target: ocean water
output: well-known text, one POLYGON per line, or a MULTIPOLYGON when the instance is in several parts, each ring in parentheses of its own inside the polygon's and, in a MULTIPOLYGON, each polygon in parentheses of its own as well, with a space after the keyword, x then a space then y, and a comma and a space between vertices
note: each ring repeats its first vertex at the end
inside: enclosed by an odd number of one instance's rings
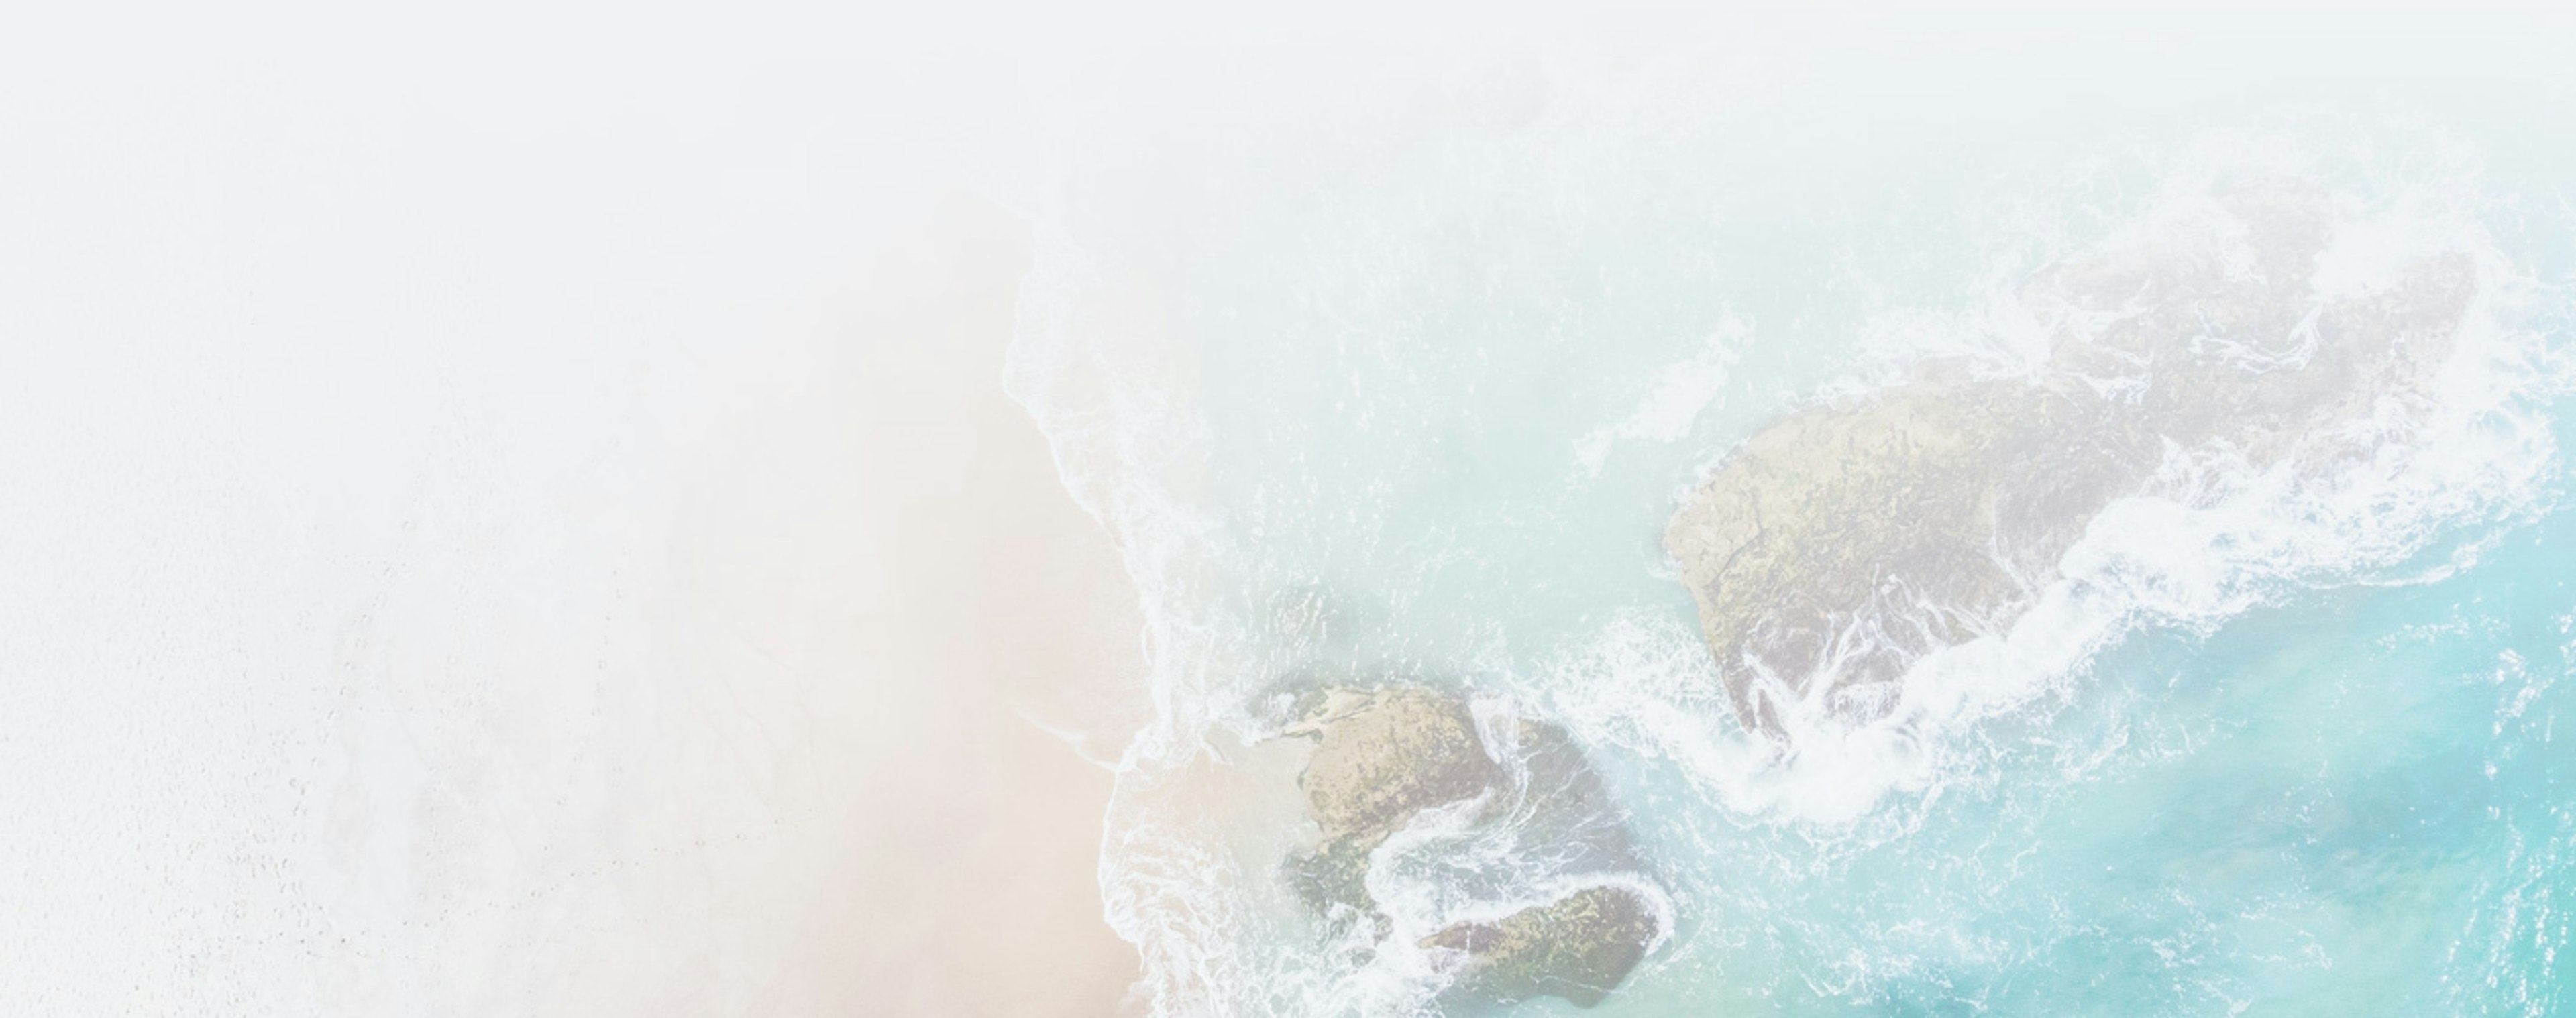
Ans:
POLYGON ((2508 32, 2182 35, 1889 26, 1729 32, 1620 61, 1578 42, 1460 45, 1423 72, 1334 70, 1351 92, 1297 81, 1309 122, 1210 115, 1270 95, 1248 87, 1061 126, 1007 381, 1051 437, 1069 489, 1117 535, 1146 610, 1150 676, 1084 738, 1120 771, 1100 863, 1109 921, 1146 961, 1130 1010, 1151 1015, 2546 1015, 2576 1013, 2576 746, 2555 731, 2575 710, 2576 512, 2565 491, 2576 428, 2576 212, 2574 75, 2508 32), (2379 399, 2306 459, 2260 464, 2227 447, 2173 447, 2155 478, 2095 514, 2044 586, 1979 637, 1910 662, 1895 708, 1870 717, 1818 708, 1766 733, 1737 716, 1662 532, 1737 443, 1798 408, 1887 390, 1928 359, 1962 358, 1987 378, 2039 377, 2063 332, 2033 320, 2016 293, 2046 268, 2138 238, 2223 234, 2226 195, 2279 180, 2326 195, 2336 238, 2304 284, 2315 295, 2370 291, 2419 258, 2466 258, 2477 285, 2433 382, 2379 399), (1284 885, 1279 862, 1314 835, 1301 814, 1278 690, 1310 675, 1447 684, 1491 710, 1563 724, 1625 811, 1644 887, 1669 917, 1644 962, 1601 1004, 1468 1002, 1421 935, 1562 890, 1529 847, 1423 821, 1374 860, 1368 888, 1395 926, 1385 939, 1311 915, 1284 885))

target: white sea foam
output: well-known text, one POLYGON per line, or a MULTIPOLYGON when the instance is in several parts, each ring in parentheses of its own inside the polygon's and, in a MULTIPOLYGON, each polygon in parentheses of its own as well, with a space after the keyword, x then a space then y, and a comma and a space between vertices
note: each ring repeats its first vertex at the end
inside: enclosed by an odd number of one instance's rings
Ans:
MULTIPOLYGON (((2538 512, 2557 453, 2536 401, 2565 386, 2545 336, 2523 322, 2539 284, 2513 273, 2442 182, 2411 190, 2344 224, 2317 266, 2319 299, 2376 291, 2430 256, 2468 256, 2478 268, 2478 290, 2437 379, 2423 391, 2385 390, 2365 415, 2301 437, 2292 454, 2259 466, 2228 445, 2169 449, 2164 465, 2142 491, 2103 508, 2058 564, 2057 577, 1998 618, 1970 621, 1984 635, 1916 658, 1882 710, 1850 711, 1827 680, 1792 698, 1782 682, 1781 740, 1748 737, 1735 723, 1695 633, 1630 613, 1608 623, 1597 640, 1554 665, 1555 702, 1591 734, 1682 765, 1706 792, 1734 809, 1829 824, 1855 820, 1895 791, 1922 791, 1971 765, 1959 740, 1978 721, 2027 703, 2077 674, 2102 647, 2142 625, 2207 630, 2263 601, 2317 585, 2412 582, 2444 576, 2471 562, 2498 524, 2538 512)), ((1988 327, 2007 314, 1911 317, 1903 349, 1911 355, 1966 355, 2002 374, 2032 359, 2014 356, 2015 335, 1988 327), (1961 327, 1963 333, 1935 338, 1926 321, 1961 327)), ((2198 235, 2224 261, 2241 245, 2202 192, 2180 192, 2146 217, 2142 229, 2198 235)), ((1882 627, 1944 611, 1944 605, 1917 605, 1857 623, 1843 636, 1845 653, 1866 649, 1882 627)), ((1882 385, 1899 371, 1863 370, 1882 385)), ((1864 394, 1869 383, 1836 390, 1864 394)))
POLYGON ((1642 401, 1629 416, 1617 422, 1598 427, 1575 442, 1576 457, 1586 477, 1599 475, 1617 444, 1634 441, 1673 442, 1688 436, 1700 416, 1725 392, 1731 368, 1752 329, 1742 319, 1729 319, 1693 356, 1663 368, 1642 401))
MULTIPOLYGON (((2309 437, 2297 453, 2260 465, 2227 447, 2175 448, 2146 488, 2103 509, 2058 564, 2057 576, 2001 617, 1973 620, 1979 637, 1916 659, 1883 710, 1856 724, 1819 694, 1783 716, 1784 740, 1745 732, 1698 632, 1661 610, 1616 610, 1586 641, 1536 665, 1496 666, 1592 751, 1630 753, 1682 773, 1705 798, 1741 815, 1831 827, 1871 815, 1894 794, 1932 795, 1973 768, 1977 725, 2064 688, 2106 646, 2144 625, 2206 630, 2267 600, 2323 585, 2409 582, 2441 575, 2474 559, 2482 535, 2540 508, 2557 451, 2533 401, 2563 386, 2567 372, 2527 315, 2538 284, 2516 274, 2478 230, 2456 183, 2445 177, 2376 203, 2344 199, 2349 215, 2310 281, 2322 301, 2370 292, 2432 253, 2468 254, 2478 266, 2479 294, 2438 377, 2422 391, 2388 392, 2365 415, 2309 437)), ((1045 428, 1069 490, 1115 534, 1144 602, 1155 721, 1128 741, 1099 865, 1110 925, 1141 949, 1145 969, 1131 1008, 1152 1015, 1427 1014, 1458 961, 1416 944, 1451 923, 1493 919, 1591 883, 1628 881, 1656 905, 1668 936, 1679 918, 1670 895, 1631 874, 1555 872, 1532 864, 1510 825, 1472 825, 1473 808, 1426 812, 1374 855, 1366 884, 1394 924, 1384 939, 1363 923, 1319 924, 1280 888, 1275 861, 1245 857, 1164 783, 1205 757, 1212 732, 1257 730, 1243 697, 1273 671, 1259 648, 1221 629, 1206 609, 1230 552, 1194 485, 1209 444, 1181 341, 1134 326, 1079 250, 1042 230, 1011 353, 1008 389, 1045 428)), ((1876 326, 1882 355, 1827 392, 1864 392, 1926 356, 1966 356, 1988 375, 2046 371, 2046 336, 2110 323, 2041 318, 2002 282, 1970 309, 1891 315, 1876 326)), ((1661 373, 1637 408, 1576 440, 1577 461, 1595 477, 1622 443, 1677 441, 1724 389, 1744 334, 1723 331, 1701 352, 1661 373)), ((2214 173, 2192 167, 2128 233, 2203 239, 2210 256, 2243 272, 2244 246, 2209 196, 2214 173)), ((2155 384, 2141 377, 2098 381, 2116 390, 2155 384)))

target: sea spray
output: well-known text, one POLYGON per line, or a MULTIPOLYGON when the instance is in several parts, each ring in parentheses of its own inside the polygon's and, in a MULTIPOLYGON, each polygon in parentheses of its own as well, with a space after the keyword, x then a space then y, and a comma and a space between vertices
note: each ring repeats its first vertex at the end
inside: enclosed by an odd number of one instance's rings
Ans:
MULTIPOLYGON (((1783 374, 1790 316, 1741 312, 1616 351, 1635 402, 1584 417, 1515 386, 1515 371, 1548 379, 1548 342, 1505 331, 1461 350, 1482 384, 1426 388, 1439 363, 1405 359, 1402 329, 1436 325, 1440 309, 1403 310, 1399 258, 1362 324, 1391 339, 1300 370, 1378 372, 1351 383, 1279 377, 1315 400, 1281 411, 1240 367, 1195 361, 1204 338, 1131 310, 1094 250, 1043 239, 1013 354, 1011 390, 1047 428, 1071 488, 1116 533, 1146 601, 1154 720, 1127 743, 1101 859, 1112 925, 1145 955, 1135 1006, 1150 1014, 1435 1014, 1455 974, 1433 954, 1317 917, 1285 889, 1278 863, 1300 842, 1292 760, 1250 764, 1282 723, 1267 695, 1295 672, 1451 675, 1470 694, 1564 726, 1638 820, 1639 848, 1674 907, 1654 956, 1603 1013, 1663 1014, 1732 1006, 1809 1014, 2046 1010, 2045 992, 2076 1010, 2222 1014, 2269 993, 2336 999, 2304 975, 2385 942, 2400 962, 2430 959, 2354 893, 2140 819, 2236 780, 2303 805, 2295 815, 2244 807, 2242 826, 2286 845, 2374 784, 2268 785, 2290 770, 2265 758, 2227 762, 2252 744, 2335 774, 2357 773, 2348 754, 2298 757, 2297 714, 2264 696, 2393 725, 2335 690, 2372 681, 2359 664, 2258 658, 2247 626, 2316 611, 2362 632, 2384 623, 2337 612, 2497 575, 2497 548, 2557 523, 2564 361, 2553 291, 2485 236, 2474 189, 2454 177, 2354 183, 2286 159, 2288 168, 2326 181, 2339 226, 2308 284, 2324 300, 2362 296, 2433 252, 2467 258, 2477 294, 2436 373, 2261 456, 2221 441, 2160 448, 2136 491, 2105 503, 2009 612, 1954 612, 1970 637, 1917 656, 1857 720, 1820 701, 1768 733, 1743 723, 1651 540, 1672 489, 1749 432, 1811 399, 1868 398, 1931 358, 1964 358, 1970 378, 2009 379, 2049 371, 2049 336, 2110 329, 2118 314, 2047 314, 2013 290, 2039 266, 2125 241, 2105 230, 1968 274, 1992 288, 1949 304, 1886 310, 1831 362, 1840 380, 1783 374), (1408 470, 1484 484, 1491 515, 1406 487, 1408 470), (1349 459, 1292 427, 1308 411, 1375 447, 1349 459), (1551 436, 1511 463, 1475 429, 1508 427, 1551 436), (2182 888, 2158 873, 2214 873, 2182 888)), ((2506 798, 2518 843, 2475 871, 2427 846, 2394 856, 2386 894, 2453 888, 2481 903, 2455 923, 2459 967, 2496 966, 2497 993, 2547 1006, 2552 962, 2517 963, 2518 944, 2565 940, 2531 905, 2554 892, 2549 806, 2506 798)), ((1532 846, 1438 813, 1380 848, 1365 876, 1412 936, 1451 920, 1495 920, 1565 888, 1525 881, 1526 897, 1491 896, 1532 846)), ((2219 174, 2197 165, 2175 173, 2120 218, 2130 236, 2197 236, 2224 273, 2254 269, 2214 203, 2219 174)), ((2312 319, 2258 345, 2203 344, 2198 352, 2233 371, 2295 370, 2318 354, 2312 319)), ((2147 399, 2173 387, 2152 371, 2090 374, 2080 381, 2105 400, 2147 399)), ((2503 737, 2543 739, 2561 688, 2524 682, 2533 693, 2503 737)), ((2434 657, 2389 660, 2449 706, 2434 657)), ((2546 762, 2528 751, 2497 761, 2503 781, 2546 762)), ((2482 701, 2474 732, 2494 738, 2505 708, 2482 701)), ((1908 623, 1956 606, 1892 599, 1908 623)), ((2470 1014, 2489 991, 2463 983, 2449 997, 2470 1014)), ((2423 764, 2437 770, 2458 754, 2427 744, 2423 764)), ((1435 243, 1389 229, 1374 244, 1435 243)), ((2267 173, 2295 145, 2265 144, 2267 173)))

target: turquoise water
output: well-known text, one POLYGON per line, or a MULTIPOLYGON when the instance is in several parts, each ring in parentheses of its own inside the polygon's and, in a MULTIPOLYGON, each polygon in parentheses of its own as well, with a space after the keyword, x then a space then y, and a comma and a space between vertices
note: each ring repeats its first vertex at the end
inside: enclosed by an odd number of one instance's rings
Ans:
MULTIPOLYGON (((1217 154, 1167 171, 1232 182, 1150 202, 1119 161, 1071 159, 1024 303, 1011 384, 1051 432, 1070 487, 1119 534, 1148 607, 1154 721, 1129 741, 1103 855, 1112 922, 1147 958, 1136 1007, 1156 1014, 1464 1014, 1402 950, 1355 951, 1294 916, 1252 837, 1163 792, 1187 774, 1230 767, 1275 724, 1260 696, 1297 669, 1437 676, 1569 726, 1616 793, 1679 923, 1597 1015, 2546 1015, 2576 1012, 2576 959, 2563 959, 2576 893, 2576 747, 2554 737, 2576 700, 2576 512, 2563 497, 2576 422, 2566 366, 2576 150, 2537 42, 2497 38, 2474 74, 2468 46, 2395 34, 2328 40, 2286 31, 2197 47, 2093 33, 1789 38, 1796 60, 1748 97, 1723 48, 1609 72, 1559 53, 1539 62, 1555 91, 1527 120, 1442 119, 1400 146, 1326 169, 1253 175, 1262 135, 1209 135, 1217 154), (1927 356, 1971 356, 2010 372, 2018 339, 2002 308, 2019 279, 2246 181, 2287 175, 2327 190, 2367 255, 2465 250, 2487 266, 2478 341, 2440 407, 2322 480, 2219 475, 2214 496, 2115 506, 2070 558, 2073 655, 2039 670, 1983 677, 1956 709, 1879 730, 1905 753, 1770 742, 1733 716, 1660 535, 1683 495, 1737 440, 1822 394, 1867 392, 1927 356), (2296 41, 2280 61, 2213 59, 2296 41)), ((1577 1013, 1543 998, 1511 1014, 1577 1013)))

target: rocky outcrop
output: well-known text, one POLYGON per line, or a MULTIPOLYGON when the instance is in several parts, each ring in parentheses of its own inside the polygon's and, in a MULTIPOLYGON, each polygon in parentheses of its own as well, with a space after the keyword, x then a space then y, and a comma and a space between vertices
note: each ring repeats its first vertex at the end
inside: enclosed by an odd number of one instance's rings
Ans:
POLYGON ((1482 992, 1508 1001, 1553 994, 1585 1008, 1599 1003, 1639 962, 1658 931, 1658 919, 1645 900, 1634 891, 1616 886, 1587 887, 1549 904, 1523 909, 1492 923, 1460 923, 1423 940, 1423 946, 1452 949, 1468 954, 1467 980, 1482 992))
POLYGON ((1459 952, 1459 991, 1502 1000, 1554 994, 1588 1007, 1624 980, 1660 933, 1662 919, 1642 892, 1626 883, 1640 867, 1615 803, 1576 745, 1560 728, 1527 718, 1494 718, 1481 727, 1466 701, 1416 685, 1373 688, 1333 687, 1307 694, 1283 735, 1313 739, 1317 745, 1298 781, 1320 836, 1316 849, 1288 861, 1288 877, 1310 906, 1327 915, 1372 923, 1380 940, 1393 930, 1366 887, 1373 852, 1426 811, 1445 808, 1470 810, 1468 828, 1508 825, 1527 865, 1561 875, 1576 889, 1550 902, 1521 909, 1493 922, 1455 924, 1419 941, 1419 947, 1459 952))
POLYGON ((1485 751, 1466 703, 1424 689, 1400 687, 1374 690, 1329 688, 1310 696, 1298 721, 1282 731, 1285 736, 1313 738, 1318 744, 1299 780, 1310 815, 1322 833, 1316 852, 1291 862, 1291 877, 1303 898, 1321 911, 1338 905, 1375 917, 1363 883, 1370 853, 1422 810, 1481 796, 1502 781, 1503 769, 1485 751))
POLYGON ((1399 687, 1375 690, 1331 689, 1323 691, 1320 702, 1282 734, 1315 738, 1317 747, 1299 781, 1325 842, 1361 842, 1372 846, 1423 809, 1480 795, 1501 779, 1502 767, 1486 753, 1466 703, 1425 689, 1399 687))
POLYGON ((1945 364, 1871 399, 1804 410, 1764 430, 1740 447, 1673 520, 1665 542, 1698 602, 1704 637, 1720 659, 1734 704, 1750 724, 1775 729, 1785 702, 1816 696, 1839 713, 1871 714, 1912 660, 1931 650, 1969 639, 2040 578, 2081 532, 2081 522, 2155 464, 2152 437, 2121 424, 2100 401, 2072 387, 1971 379, 1945 364))
POLYGON ((1963 360, 1924 363, 1905 381, 1866 396, 1809 407, 1768 426, 1738 446, 1684 503, 1665 533, 1737 712, 1755 730, 1778 732, 1791 709, 1866 720, 1891 708, 1904 670, 1922 655, 2007 626, 2103 507, 2147 483, 2171 449, 2228 445, 2260 468, 2294 457, 2334 457, 2333 424, 2366 418, 2378 399, 2421 399, 2430 389, 2476 287, 2475 270, 2463 257, 2422 259, 2378 289, 2322 296, 2310 283, 2334 229, 2327 199, 2315 192, 2279 185, 2237 192, 2206 230, 2175 229, 2052 268, 2025 286, 2021 300, 2040 320, 2066 323, 2043 370, 2008 378, 1976 378, 1963 360))

